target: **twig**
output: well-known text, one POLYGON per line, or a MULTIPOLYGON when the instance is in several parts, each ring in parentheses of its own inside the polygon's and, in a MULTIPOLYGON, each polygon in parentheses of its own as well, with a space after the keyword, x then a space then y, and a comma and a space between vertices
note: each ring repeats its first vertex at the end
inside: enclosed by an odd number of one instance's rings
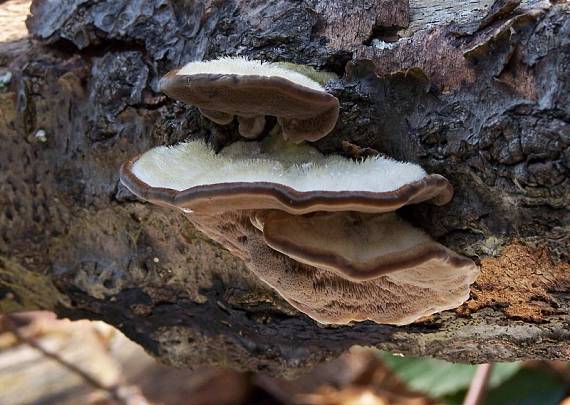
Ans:
POLYGON ((471 383, 470 387, 464 400, 463 405, 480 405, 483 403, 486 393, 488 384, 493 367, 493 364, 482 364, 478 365, 474 376, 471 383))
POLYGON ((132 402, 129 397, 132 393, 130 387, 124 387, 118 384, 114 384, 109 386, 101 382, 96 378, 84 370, 62 358, 58 354, 45 349, 34 339, 24 336, 18 328, 15 321, 10 315, 4 314, 3 316, 4 324, 19 341, 33 348, 41 353, 46 357, 53 360, 69 371, 81 377, 87 383, 93 387, 107 392, 110 397, 118 403, 122 405, 150 405, 141 395, 136 395, 132 402))

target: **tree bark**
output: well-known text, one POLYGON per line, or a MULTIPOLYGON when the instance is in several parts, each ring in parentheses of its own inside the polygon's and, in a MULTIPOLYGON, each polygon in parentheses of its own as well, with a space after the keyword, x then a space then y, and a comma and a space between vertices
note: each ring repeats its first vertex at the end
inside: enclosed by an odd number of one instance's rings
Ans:
POLYGON ((462 362, 490 362, 540 358, 570 360, 570 63, 570 7, 564 2, 498 0, 442 1, 279 0, 271 1, 65 0, 54 2, 36 0, 27 24, 34 39, 0 44, 0 250, 0 310, 7 311, 37 308, 52 309, 61 317, 99 319, 114 325, 163 362, 185 367, 213 364, 290 376, 317 363, 337 356, 353 345, 364 345, 411 355, 426 355, 462 362), (200 234, 180 213, 140 201, 118 183, 118 167, 129 158, 156 145, 171 144, 189 137, 203 137, 219 148, 239 138, 236 126, 220 127, 203 119, 195 108, 172 101, 157 91, 158 79, 169 70, 190 61, 237 54, 263 60, 295 62, 334 72, 340 77, 326 86, 341 102, 341 115, 335 132, 314 144, 323 152, 357 156, 372 149, 401 160, 419 162, 428 172, 444 174, 455 187, 456 194, 449 206, 409 206, 400 214, 447 246, 479 262, 482 271, 466 304, 403 328, 364 322, 342 327, 324 327, 295 310, 226 251, 200 234))

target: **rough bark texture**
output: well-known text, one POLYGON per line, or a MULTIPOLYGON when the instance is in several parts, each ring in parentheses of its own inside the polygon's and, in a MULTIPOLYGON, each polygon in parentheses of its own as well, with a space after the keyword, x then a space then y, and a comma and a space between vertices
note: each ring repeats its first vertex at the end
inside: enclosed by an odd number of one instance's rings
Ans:
POLYGON ((65 0, 58 2, 34 1, 28 26, 35 39, 0 45, 0 310, 47 308, 69 318, 102 319, 118 327, 163 362, 191 368, 205 363, 289 375, 340 354, 353 344, 368 345, 397 352, 471 362, 529 359, 570 359, 570 63, 570 11, 567 3, 496 1, 449 1, 411 0, 409 10, 406 1, 284 0, 271 1, 65 0), (415 206, 403 210, 402 215, 451 248, 481 262, 482 273, 467 304, 404 328, 365 323, 342 327, 323 327, 296 311, 243 267, 241 262, 196 231, 180 213, 140 202, 118 183, 118 168, 126 159, 153 146, 203 136, 219 148, 238 138, 236 126, 219 127, 201 118, 196 109, 168 99, 156 91, 161 74, 188 61, 228 54, 311 65, 340 75, 327 88, 341 100, 341 115, 335 132, 315 144, 323 153, 368 154, 371 148, 399 159, 413 161, 450 179, 456 190, 454 201, 445 207, 415 206))

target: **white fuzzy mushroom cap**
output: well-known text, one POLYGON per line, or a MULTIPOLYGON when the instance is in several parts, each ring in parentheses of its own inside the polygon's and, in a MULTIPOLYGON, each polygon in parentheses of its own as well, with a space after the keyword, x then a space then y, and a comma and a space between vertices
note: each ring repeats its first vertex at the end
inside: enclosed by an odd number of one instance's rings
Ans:
POLYGON ((263 143, 239 141, 225 148, 217 155, 204 141, 192 141, 170 146, 163 146, 152 149, 143 154, 134 165, 132 171, 135 176, 152 187, 168 188, 180 191, 197 186, 213 184, 239 182, 266 182, 282 184, 298 191, 358 191, 381 192, 393 191, 405 185, 421 179, 427 175, 421 167, 412 163, 402 162, 378 156, 356 161, 339 156, 324 156, 313 147, 306 145, 285 145, 266 138, 263 143))
POLYGON ((191 62, 187 64, 178 71, 177 75, 216 74, 230 74, 242 76, 249 76, 280 77, 302 86, 310 88, 319 91, 325 91, 319 83, 300 73, 280 67, 268 62, 264 62, 257 60, 252 60, 242 57, 223 57, 216 60, 191 62))

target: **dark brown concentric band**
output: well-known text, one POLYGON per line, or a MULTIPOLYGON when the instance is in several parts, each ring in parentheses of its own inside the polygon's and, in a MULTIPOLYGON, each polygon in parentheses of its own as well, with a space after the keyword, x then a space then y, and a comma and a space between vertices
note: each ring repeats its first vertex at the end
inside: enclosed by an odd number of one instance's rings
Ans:
MULTIPOLYGON (((230 88, 247 93, 252 90, 257 91, 263 90, 273 92, 278 92, 296 100, 301 104, 311 104, 316 109, 338 107, 339 103, 337 98, 323 90, 318 90, 298 84, 283 77, 251 75, 221 74, 207 74, 177 75, 178 70, 173 70, 162 78, 159 86, 161 91, 176 99, 193 104, 195 100, 187 100, 189 88, 208 89, 210 93, 215 93, 220 88, 230 88)), ((208 100, 211 104, 209 108, 220 109, 227 100, 217 98, 207 92, 195 95, 208 100)), ((265 108, 256 99, 252 99, 251 103, 257 110, 265 108)), ((316 111, 304 111, 307 116, 313 115, 316 111)))
POLYGON ((446 178, 440 175, 433 174, 389 192, 349 191, 298 191, 282 184, 266 182, 244 182, 222 183, 198 186, 180 191, 168 188, 153 187, 142 181, 133 174, 132 169, 139 155, 122 165, 120 172, 120 180, 129 190, 142 199, 158 204, 204 212, 216 212, 243 209, 279 209, 292 214, 303 214, 318 211, 354 211, 376 213, 393 211, 405 205, 419 203, 428 201, 436 205, 443 205, 449 202, 453 195, 453 188, 446 178))
MULTIPOLYGON (((338 119, 340 107, 339 100, 325 91, 307 87, 282 77, 272 76, 225 74, 206 74, 178 75, 176 69, 163 77, 160 82, 161 91, 173 98, 191 105, 196 105, 206 117, 219 124, 227 124, 236 116, 242 119, 270 116, 276 117, 284 137, 294 143, 305 141, 315 141, 325 136, 333 130, 338 119)), ((255 138, 259 131, 243 131, 242 135, 249 138, 255 138)))
POLYGON ((371 280, 395 272, 419 267, 430 260, 439 260, 457 268, 473 266, 473 261, 452 251, 444 246, 437 243, 425 243, 407 251, 384 255, 371 262, 355 262, 335 253, 325 249, 309 248, 295 243, 285 238, 280 238, 278 234, 264 232, 264 239, 270 247, 292 258, 320 268, 327 268, 333 271, 343 278, 355 281, 362 281, 371 280))

